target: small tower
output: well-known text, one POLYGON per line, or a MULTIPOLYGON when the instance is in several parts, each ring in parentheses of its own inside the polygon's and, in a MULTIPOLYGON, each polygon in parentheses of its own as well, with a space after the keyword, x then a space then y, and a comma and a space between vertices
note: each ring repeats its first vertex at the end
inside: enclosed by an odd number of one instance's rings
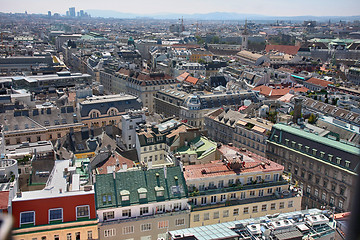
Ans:
POLYGON ((293 122, 297 124, 299 124, 300 123, 299 119, 301 119, 302 107, 302 101, 304 101, 300 98, 298 97, 296 97, 294 98, 295 102, 294 107, 293 122))
POLYGON ((248 47, 248 35, 247 24, 247 20, 245 20, 245 25, 244 30, 242 34, 242 50, 246 50, 248 47))

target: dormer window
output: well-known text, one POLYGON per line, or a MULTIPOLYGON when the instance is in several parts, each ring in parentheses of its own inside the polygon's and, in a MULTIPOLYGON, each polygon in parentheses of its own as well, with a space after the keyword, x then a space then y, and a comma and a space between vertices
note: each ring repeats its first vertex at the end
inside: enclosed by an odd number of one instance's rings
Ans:
POLYGON ((143 188, 140 188, 138 189, 139 199, 146 199, 147 197, 147 189, 143 188))
POLYGON ((121 200, 122 201, 129 201, 130 199, 130 192, 127 190, 123 190, 120 192, 121 200))
POLYGON ((164 195, 164 187, 159 187, 157 186, 155 187, 156 197, 163 197, 164 195))

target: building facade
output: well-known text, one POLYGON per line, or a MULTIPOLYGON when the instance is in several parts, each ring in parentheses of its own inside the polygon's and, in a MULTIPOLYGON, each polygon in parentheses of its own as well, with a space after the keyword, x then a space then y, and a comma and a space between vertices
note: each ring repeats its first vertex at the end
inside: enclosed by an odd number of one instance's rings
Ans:
POLYGON ((97 175, 95 185, 97 209, 97 214, 99 218, 99 233, 100 239, 165 239, 167 230, 172 230, 185 228, 189 226, 189 207, 187 201, 187 187, 180 167, 170 167, 154 169, 129 171, 103 175, 97 175))
POLYGON ((190 219, 190 227, 194 227, 255 217, 259 217, 271 214, 300 210, 301 206, 301 194, 295 189, 289 188, 289 182, 282 177, 284 168, 279 164, 260 157, 250 152, 241 152, 236 148, 228 146, 222 146, 219 150, 222 154, 221 160, 205 164, 192 165, 184 166, 184 176, 189 189, 189 197, 192 205, 190 219))
POLYGON ((286 171, 291 173, 293 181, 295 181, 302 187, 304 194, 302 205, 303 208, 327 206, 335 207, 336 212, 350 211, 354 194, 357 176, 356 169, 359 164, 360 151, 357 147, 331 139, 331 136, 327 137, 312 132, 308 129, 301 130, 299 127, 282 124, 275 124, 272 129, 271 134, 267 142, 267 157, 271 160, 283 165, 286 171))

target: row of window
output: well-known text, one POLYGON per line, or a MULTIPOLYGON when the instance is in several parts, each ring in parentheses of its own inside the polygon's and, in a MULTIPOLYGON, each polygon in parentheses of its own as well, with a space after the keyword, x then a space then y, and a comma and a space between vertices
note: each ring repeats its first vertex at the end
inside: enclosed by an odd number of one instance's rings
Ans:
MULTIPOLYGON (((103 215, 104 221, 109 220, 111 220, 115 218, 115 212, 113 211, 106 211, 108 212, 104 212, 103 215)), ((155 209, 155 214, 158 213, 162 213, 166 211, 166 209, 165 204, 159 204, 161 205, 157 205, 155 209)), ((132 215, 132 213, 131 209, 123 209, 122 212, 121 216, 124 217, 131 217, 132 215)), ((149 207, 140 207, 140 216, 144 215, 149 214, 149 207)), ((181 203, 179 202, 175 202, 177 203, 174 203, 171 210, 177 211, 181 210, 181 203)), ((168 210, 170 210, 169 208, 168 210)))
MULTIPOLYGON (((228 195, 224 194, 223 194, 219 196, 221 197, 215 195, 208 197, 194 198, 191 200, 192 204, 197 205, 203 205, 207 204, 208 199, 210 199, 210 203, 213 204, 220 202, 225 202, 227 199, 228 195)), ((257 190, 253 190, 249 191, 249 197, 261 197, 265 195, 269 195, 273 194, 273 188, 268 188, 265 192, 264 189, 257 190)), ((232 200, 237 199, 238 196, 237 193, 230 193, 228 197, 232 200)), ((240 193, 239 199, 246 199, 246 192, 244 191, 240 193)), ((279 187, 278 187, 274 190, 277 192, 281 192, 283 188, 279 187)))
MULTIPOLYGON (((36 225, 36 220, 35 211, 27 211, 25 212, 21 212, 20 215, 20 227, 27 226, 31 226, 36 225)), ((63 208, 53 208, 55 209, 50 209, 48 210, 48 214, 49 224, 54 223, 63 222, 63 208)), ((76 209, 76 219, 89 218, 90 216, 90 212, 88 204, 83 206, 77 206, 76 209)))
MULTIPOLYGON (((204 185, 206 184, 204 183, 199 184, 199 190, 202 191, 206 189, 207 186, 209 189, 218 188, 229 187, 235 184, 237 184, 241 183, 241 180, 239 179, 229 179, 226 186, 225 184, 224 186, 224 180, 219 180, 216 186, 214 181, 209 182, 208 186, 204 185)), ((271 179, 271 174, 266 174, 264 179, 263 176, 259 175, 255 178, 252 176, 247 177, 246 182, 246 184, 257 183, 261 183, 262 181, 266 181, 265 182, 273 180, 275 182, 279 181, 279 174, 278 173, 274 174, 273 175, 273 179, 271 179)), ((194 184, 190 184, 189 187, 190 191, 195 186, 194 184)))
MULTIPOLYGON (((92 231, 87 231, 87 239, 93 239, 93 236, 92 231)), ((75 238, 76 240, 80 240, 81 239, 80 234, 80 232, 75 232, 75 238)), ((68 240, 72 240, 72 233, 67 233, 66 235, 66 239, 68 240)), ((60 236, 57 234, 54 235, 54 240, 60 240, 60 236)), ((41 240, 47 240, 47 238, 48 237, 45 236, 41 237, 41 240)), ((37 238, 32 238, 32 240, 37 240, 37 238)))
MULTIPOLYGON (((243 210, 243 214, 249 214, 251 210, 252 212, 252 213, 256 213, 260 211, 260 206, 253 206, 252 209, 248 207, 244 207, 243 210)), ((238 216, 240 213, 240 208, 234 208, 232 212, 232 216, 238 216)), ((220 213, 221 212, 217 211, 212 213, 212 219, 217 219, 220 217, 220 213)), ((231 212, 228 210, 223 210, 222 217, 225 218, 230 216, 231 212)), ((200 214, 196 214, 192 217, 194 222, 199 222, 200 220, 200 214)), ((203 216, 203 220, 206 221, 206 220, 210 220, 210 213, 204 213, 203 216)), ((267 204, 263 204, 262 206, 261 204, 261 211, 268 211, 268 206, 267 204)), ((271 203, 270 206, 270 210, 276 210, 277 208, 276 203, 271 203)), ((284 209, 285 207, 285 202, 280 202, 279 204, 279 208, 277 209, 284 209)), ((292 208, 293 206, 293 201, 291 200, 292 201, 288 201, 288 208, 292 208)))

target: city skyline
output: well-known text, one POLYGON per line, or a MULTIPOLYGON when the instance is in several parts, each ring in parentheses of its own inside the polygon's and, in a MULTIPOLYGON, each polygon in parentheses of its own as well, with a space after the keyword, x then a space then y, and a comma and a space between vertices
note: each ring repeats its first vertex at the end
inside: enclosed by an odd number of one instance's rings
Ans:
POLYGON ((88 1, 83 0, 73 1, 66 0, 61 2, 40 0, 34 1, 16 0, 11 2, 0 0, 2 7, 1 12, 10 12, 17 13, 22 12, 46 14, 49 11, 63 15, 65 14, 69 7, 75 7, 77 12, 81 9, 86 10, 111 10, 123 13, 142 14, 200 14, 216 12, 227 12, 243 14, 256 14, 268 16, 306 16, 310 15, 315 16, 353 16, 360 15, 360 2, 353 0, 346 0, 339 6, 337 1, 333 0, 327 1, 323 0, 315 1, 305 0, 300 3, 290 3, 285 0, 275 0, 270 3, 262 0, 254 0, 250 2, 230 0, 225 1, 228 4, 219 4, 219 1, 211 0, 200 0, 196 1, 184 0, 180 5, 173 1, 157 0, 150 2, 142 0, 138 1, 136 6, 131 2, 120 2, 113 0, 106 0, 101 2, 101 4, 97 1, 92 0, 88 1))

